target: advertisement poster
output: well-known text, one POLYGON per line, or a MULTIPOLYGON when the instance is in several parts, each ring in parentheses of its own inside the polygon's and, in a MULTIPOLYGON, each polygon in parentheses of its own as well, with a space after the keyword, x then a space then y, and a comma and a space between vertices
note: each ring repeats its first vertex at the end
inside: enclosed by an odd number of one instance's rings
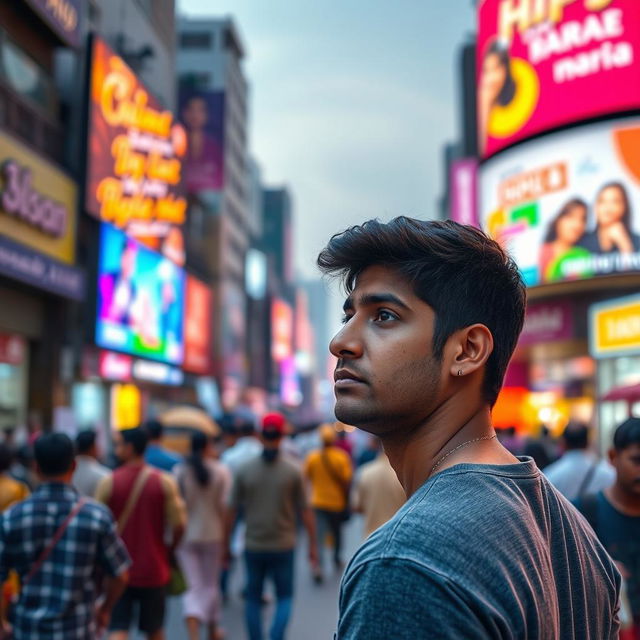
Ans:
POLYGON ((89 108, 89 119, 85 208, 89 213, 121 229, 181 265, 185 261, 182 227, 185 221, 187 202, 181 191, 182 173, 182 159, 185 155, 187 142, 184 128, 175 121, 172 112, 162 109, 123 60, 112 51, 105 42, 96 38, 93 43, 89 108))
POLYGON ((224 186, 224 119, 225 99, 224 92, 207 92, 184 88, 179 91, 179 114, 187 136, 187 149, 183 164, 184 181, 187 192, 193 194, 205 191, 221 191, 224 186))
POLYGON ((271 311, 272 339, 272 359, 279 363, 293 355, 293 342, 294 320, 293 310, 290 305, 280 299, 275 299, 272 304, 271 311))
POLYGON ((592 117, 640 108, 640 1, 632 0, 481 0, 478 16, 478 59, 477 64, 479 148, 482 157, 487 157, 507 146, 541 132, 592 117))
POLYGON ((481 170, 481 216, 483 228, 509 251, 516 261, 528 286, 560 281, 593 277, 640 270, 640 118, 630 118, 587 125, 553 134, 510 150, 486 163, 481 170))
POLYGON ((181 364, 183 359, 184 272, 171 261, 141 245, 121 231, 103 223, 101 231, 97 300, 96 344, 101 347, 174 364, 181 364))
POLYGON ((477 204, 477 181, 478 161, 474 158, 463 158, 453 162, 450 171, 450 192, 451 196, 450 215, 452 220, 464 225, 479 226, 477 204))
POLYGON ((186 275, 186 301, 184 321, 184 358, 183 369, 197 374, 206 375, 211 373, 211 354, 212 342, 211 311, 212 299, 211 290, 204 283, 190 275, 186 275))

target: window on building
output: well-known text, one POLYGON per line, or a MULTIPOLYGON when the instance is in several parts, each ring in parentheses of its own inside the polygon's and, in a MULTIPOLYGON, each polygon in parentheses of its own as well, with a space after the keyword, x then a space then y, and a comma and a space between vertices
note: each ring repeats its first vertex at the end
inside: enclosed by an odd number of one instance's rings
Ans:
POLYGON ((185 49, 211 49, 213 45, 213 34, 209 32, 203 32, 189 31, 180 33, 179 44, 180 48, 185 49))

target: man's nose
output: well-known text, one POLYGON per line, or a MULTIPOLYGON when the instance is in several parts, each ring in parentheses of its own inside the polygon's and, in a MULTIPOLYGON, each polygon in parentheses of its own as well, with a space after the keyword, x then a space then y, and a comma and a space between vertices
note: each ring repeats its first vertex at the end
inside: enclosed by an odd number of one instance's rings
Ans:
POLYGON ((329 350, 336 358, 359 358, 362 354, 362 341, 359 330, 355 321, 350 319, 334 337, 329 344, 329 350))

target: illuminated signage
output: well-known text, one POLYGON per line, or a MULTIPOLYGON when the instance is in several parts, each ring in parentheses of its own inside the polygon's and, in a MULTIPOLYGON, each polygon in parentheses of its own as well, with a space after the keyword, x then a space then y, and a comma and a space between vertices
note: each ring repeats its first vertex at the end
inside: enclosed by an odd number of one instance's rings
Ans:
POLYGON ((483 228, 509 251, 518 264, 526 284, 530 286, 554 282, 640 271, 640 154, 640 117, 585 125, 522 144, 486 162, 481 168, 481 219, 483 228))
POLYGON ((81 19, 80 12, 85 0, 25 0, 41 17, 62 40, 71 46, 79 46, 81 37, 81 19))
POLYGON ((114 384, 111 389, 111 426, 117 430, 123 430, 139 427, 142 417, 142 395, 139 388, 132 384, 114 384))
POLYGON ((131 69, 102 40, 95 38, 93 46, 87 162, 88 170, 85 206, 88 212, 121 229, 180 264, 184 263, 184 241, 181 228, 185 221, 187 203, 180 191, 182 176, 182 158, 186 152, 187 141, 183 127, 175 121, 172 113, 162 108, 141 83, 131 69))
POLYGON ((293 311, 290 305, 280 299, 276 299, 272 304, 271 312, 272 336, 271 354, 274 361, 279 363, 293 355, 293 334, 294 322, 293 311))
POLYGON ((478 60, 477 64, 479 144, 482 156, 486 157, 513 143, 551 129, 588 118, 640 108, 640 3, 636 0, 482 0, 478 11, 478 60))
POLYGON ((0 132, 0 227, 3 235, 64 263, 71 264, 75 261, 76 204, 76 185, 66 174, 49 164, 12 137, 0 132))
POLYGON ((212 338, 211 315, 212 296, 210 288, 192 276, 187 275, 186 282, 185 310, 184 319, 184 357, 183 368, 194 373, 205 375, 211 373, 211 356, 212 338))
POLYGON ((640 354, 640 296, 636 295, 593 305, 590 310, 590 352, 593 357, 599 358, 623 355, 631 355, 640 354))
POLYGON ((450 215, 452 220, 465 225, 479 226, 478 217, 477 194, 477 181, 478 161, 474 158, 464 158, 452 162, 450 173, 450 196, 451 200, 450 215))
POLYGON ((111 225, 103 224, 101 231, 98 277, 97 314, 95 337, 97 346, 122 351, 131 355, 149 358, 172 364, 181 364, 183 359, 184 271, 168 259, 138 243, 111 225))

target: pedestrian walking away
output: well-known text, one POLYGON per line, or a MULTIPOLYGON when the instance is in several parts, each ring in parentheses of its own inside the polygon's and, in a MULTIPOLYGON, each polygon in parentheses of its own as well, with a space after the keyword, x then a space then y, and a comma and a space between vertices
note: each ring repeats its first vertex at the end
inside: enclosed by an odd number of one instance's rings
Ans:
POLYGON ((162 438, 164 431, 164 426, 158 419, 148 420, 143 426, 148 435, 149 440, 145 452, 145 459, 146 463, 156 468, 170 473, 181 460, 181 456, 169 450, 162 445, 162 438))
POLYGON ((624 596, 621 609, 622 625, 621 640, 640 640, 640 418, 630 418, 619 426, 614 435, 613 446, 609 453, 609 458, 615 470, 615 483, 596 494, 585 495, 578 498, 575 503, 589 522, 601 541, 618 565, 624 579, 624 596))
POLYGON ((337 570, 342 571, 342 528, 347 518, 350 499, 350 485, 352 477, 352 464, 349 455, 341 448, 337 448, 337 432, 332 424, 323 424, 319 429, 321 449, 312 452, 307 456, 304 466, 304 474, 311 486, 311 503, 315 513, 317 533, 319 545, 319 565, 313 576, 317 583, 323 581, 323 559, 327 533, 331 533, 333 548, 333 563, 337 570))
POLYGON ((547 640, 615 640, 618 636, 619 571, 583 517, 542 475, 531 458, 514 456, 497 441, 490 415, 524 322, 526 294, 517 266, 501 247, 477 228, 452 222, 420 221, 401 216, 385 224, 373 220, 334 236, 317 260, 324 273, 340 275, 348 295, 344 305, 344 324, 329 346, 337 360, 335 372, 336 418, 378 436, 409 499, 392 519, 369 536, 347 566, 341 585, 337 638, 375 640, 433 638, 537 638, 547 640))
POLYGON ((546 467, 543 471, 548 480, 571 502, 590 494, 596 493, 611 486, 615 480, 615 470, 607 461, 600 459, 594 452, 589 450, 589 427, 585 423, 571 422, 566 426, 562 436, 562 440, 565 452, 560 459, 546 467))
POLYGON ((203 432, 194 432, 191 439, 191 455, 175 469, 178 485, 186 504, 187 516, 187 526, 185 535, 177 552, 187 583, 187 590, 183 598, 183 613, 190 640, 199 640, 201 625, 206 625, 209 640, 220 640, 225 636, 219 627, 221 610, 220 575, 224 534, 224 522, 231 484, 231 474, 225 466, 214 459, 212 443, 203 432))
MULTIPOLYGON (((40 484, 33 494, 4 513, 0 520, 0 580, 4 581, 10 569, 15 569, 20 577, 21 590, 12 615, 13 639, 18 640, 94 640, 107 625, 113 608, 127 582, 130 559, 126 549, 116 530, 116 525, 109 510, 91 499, 81 496, 70 483, 75 468, 73 442, 65 435, 57 432, 41 436, 35 443, 35 456, 40 484)), ((2 628, 7 635, 11 630, 2 610, 2 628)))
POLYGON ((74 486, 82 495, 94 497, 98 486, 101 480, 111 474, 111 471, 105 466, 98 462, 98 453, 96 440, 97 436, 96 432, 92 430, 86 430, 79 433, 76 438, 76 469, 74 473, 72 481, 74 486))
POLYGON ((103 480, 98 487, 96 496, 98 500, 109 506, 117 521, 119 530, 132 560, 129 585, 115 606, 110 625, 110 640, 125 640, 136 617, 138 629, 150 640, 164 640, 163 628, 165 613, 166 588, 170 579, 173 554, 183 534, 186 521, 183 502, 179 495, 176 482, 174 478, 145 464, 144 455, 148 439, 147 432, 139 427, 117 432, 115 436, 115 454, 124 465, 114 471, 113 475, 103 480), (165 533, 168 529, 170 538, 169 545, 165 540, 165 533))
POLYGON ((294 593, 294 550, 296 543, 296 532, 298 517, 302 519, 309 538, 309 559, 313 568, 317 565, 317 547, 313 517, 307 505, 302 474, 297 465, 281 454, 280 444, 285 434, 285 418, 279 414, 267 414, 263 419, 262 432, 264 448, 261 454, 246 462, 234 476, 230 505, 227 515, 225 546, 229 557, 230 533, 239 509, 243 510, 246 522, 245 559, 248 583, 246 594, 246 621, 250 640, 263 640, 262 601, 264 583, 267 578, 274 582, 277 601, 276 608, 269 635, 270 640, 283 640, 291 613, 294 593))
POLYGON ((406 501, 406 495, 385 453, 380 451, 376 459, 363 465, 357 474, 352 499, 354 511, 363 514, 365 520, 364 525, 364 537, 368 536, 393 517, 406 501))

